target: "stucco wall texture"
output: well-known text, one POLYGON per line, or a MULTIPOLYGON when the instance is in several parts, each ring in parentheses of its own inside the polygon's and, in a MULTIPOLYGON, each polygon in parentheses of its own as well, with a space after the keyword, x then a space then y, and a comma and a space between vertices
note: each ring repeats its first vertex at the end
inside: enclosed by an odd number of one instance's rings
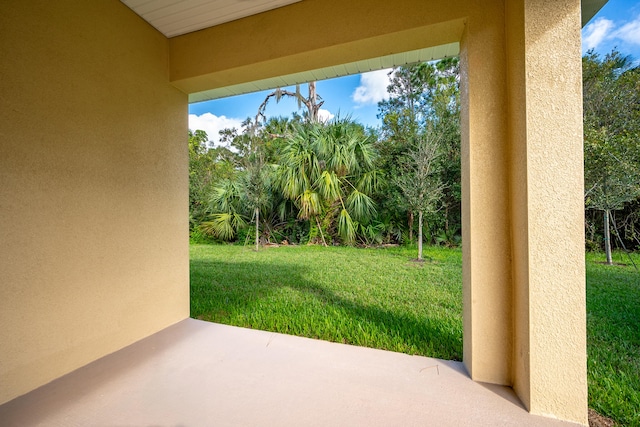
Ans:
POLYGON ((286 7, 167 40, 118 2, 2 2, 2 106, 8 117, 2 121, 1 200, 3 278, 7 283, 0 292, 2 354, 0 402, 23 392, 188 315, 186 94, 452 42, 460 42, 462 104, 464 363, 474 380, 513 386, 525 405, 534 413, 587 424, 587 408, 584 274, 582 216, 582 142, 580 82, 580 0, 429 0, 374 0, 364 3, 339 0, 306 0, 286 7), (33 117, 44 118, 34 126, 33 117))
POLYGON ((533 414, 548 415, 561 413, 569 419, 579 420, 586 410, 586 337, 584 241, 582 216, 583 208, 582 87, 580 37, 580 0, 547 1, 530 0, 521 5, 507 4, 511 23, 510 32, 516 34, 507 47, 511 60, 509 71, 510 109, 514 113, 509 117, 511 188, 511 216, 514 222, 512 242, 514 281, 514 388, 533 414), (572 406, 565 404, 578 397, 572 406))
POLYGON ((0 235, 0 404, 66 373, 181 320, 189 316, 188 274, 187 96, 169 84, 167 39, 117 1, 7 1, 0 2, 0 235))

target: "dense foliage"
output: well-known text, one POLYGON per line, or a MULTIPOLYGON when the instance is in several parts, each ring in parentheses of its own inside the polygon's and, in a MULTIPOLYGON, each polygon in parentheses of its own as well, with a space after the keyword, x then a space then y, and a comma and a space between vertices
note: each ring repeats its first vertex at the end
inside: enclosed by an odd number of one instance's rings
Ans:
POLYGON ((640 67, 627 57, 614 50, 603 58, 591 50, 583 58, 584 129, 586 229, 588 247, 600 249, 604 245, 610 263, 610 245, 617 245, 631 248, 640 246, 640 127, 640 67))
MULTIPOLYGON (((278 89, 267 97, 254 118, 246 120, 241 129, 227 129, 221 132, 221 146, 210 147, 206 133, 198 130, 189 134, 190 170, 190 222, 192 238, 196 240, 211 238, 227 241, 364 245, 414 242, 423 231, 425 243, 455 246, 460 243, 461 222, 459 61, 456 57, 440 61, 396 67, 390 74, 389 99, 378 103, 379 128, 367 129, 347 117, 323 123, 316 114, 323 102, 310 83, 308 96, 278 89), (303 115, 293 114, 291 118, 265 118, 265 106, 270 99, 278 101, 284 96, 292 97, 307 108, 303 115)), ((583 58, 585 176, 585 209, 587 249, 601 249, 611 245, 633 249, 640 247, 640 68, 629 58, 615 51, 603 57, 590 51, 583 58)))
POLYGON ((413 227, 415 215, 424 215, 425 223, 426 242, 454 245, 460 242, 461 223, 460 210, 461 199, 460 136, 459 59, 449 58, 435 63, 424 63, 398 67, 391 76, 391 83, 388 88, 390 99, 379 103, 379 117, 382 121, 377 147, 380 154, 379 167, 389 179, 385 180, 385 186, 378 201, 384 219, 403 241, 414 241, 413 227))
POLYGON ((247 119, 241 130, 228 129, 221 132, 222 146, 209 148, 206 135, 201 131, 190 133, 191 201, 191 233, 194 240, 212 237, 223 241, 310 243, 329 245, 367 245, 413 241, 414 214, 425 215, 424 227, 426 241, 455 244, 460 241, 460 137, 459 129, 458 60, 454 59, 400 67, 394 70, 389 88, 391 98, 378 104, 383 126, 379 129, 367 129, 347 117, 323 122, 313 113, 321 104, 312 84, 307 98, 303 98, 298 87, 295 93, 278 90, 267 96, 254 119, 247 119), (293 119, 281 118, 265 119, 264 108, 269 99, 279 100, 283 95, 297 98, 308 110, 304 116, 294 115, 293 119), (429 165, 415 163, 426 156, 415 155, 429 151, 429 165), (416 192, 407 185, 422 182, 422 189, 416 192))

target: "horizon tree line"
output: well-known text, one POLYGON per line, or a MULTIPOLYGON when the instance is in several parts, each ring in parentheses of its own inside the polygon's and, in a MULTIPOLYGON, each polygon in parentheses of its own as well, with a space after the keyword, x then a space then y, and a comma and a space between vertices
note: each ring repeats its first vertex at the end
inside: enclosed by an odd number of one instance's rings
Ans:
MULTIPOLYGON (((248 241, 258 246, 268 242, 277 243, 337 245, 378 245, 417 242, 455 246, 461 243, 460 125, 459 58, 447 58, 440 61, 395 67, 390 73, 389 98, 378 104, 379 128, 366 128, 348 116, 322 122, 317 114, 323 102, 313 82, 308 85, 308 96, 303 96, 298 85, 295 92, 277 88, 258 106, 256 116, 243 122, 241 129, 226 129, 220 132, 222 146, 211 147, 203 130, 189 131, 190 175, 190 232, 193 240, 248 241), (266 118, 265 108, 270 100, 280 101, 283 97, 295 98, 305 111, 302 116, 266 118)), ((583 58, 585 172, 585 224, 587 249, 604 248, 611 263, 611 244, 630 249, 640 248, 640 72, 637 64, 615 50, 602 57, 590 50, 583 58)))

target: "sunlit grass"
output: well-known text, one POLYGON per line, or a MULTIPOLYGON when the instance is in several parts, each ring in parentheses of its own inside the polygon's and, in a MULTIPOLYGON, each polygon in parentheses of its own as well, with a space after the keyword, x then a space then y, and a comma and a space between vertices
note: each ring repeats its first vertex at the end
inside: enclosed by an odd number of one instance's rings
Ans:
MULTIPOLYGON (((630 264, 626 266, 607 266, 600 263, 605 259, 603 254, 587 254, 587 319, 589 406, 602 414, 612 418, 623 426, 640 426, 640 273, 636 272, 626 255, 618 253, 613 261, 630 264)), ((635 263, 640 266, 640 256, 633 254, 635 263)))
POLYGON ((195 318, 221 323, 344 343, 453 360, 462 360, 461 251, 430 248, 424 254, 431 258, 423 263, 411 262, 417 251, 403 248, 359 249, 344 247, 325 248, 312 246, 267 248, 257 253, 241 246, 221 246, 192 245, 191 250, 191 315, 195 318))

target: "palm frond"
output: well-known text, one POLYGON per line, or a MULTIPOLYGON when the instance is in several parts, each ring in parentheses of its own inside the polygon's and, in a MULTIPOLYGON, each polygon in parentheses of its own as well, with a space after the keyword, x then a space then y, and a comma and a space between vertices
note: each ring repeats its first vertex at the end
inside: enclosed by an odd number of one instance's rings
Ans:
POLYGON ((346 204, 347 209, 352 213, 354 218, 358 221, 363 221, 374 216, 376 213, 375 203, 369 196, 357 190, 353 190, 348 196, 346 204))
POLYGON ((246 226, 246 222, 242 217, 242 216, 236 213, 220 213, 212 215, 212 220, 205 222, 200 226, 201 230, 223 240, 232 240, 235 236, 238 229, 246 226))
POLYGON ((281 188, 283 195, 290 200, 294 200, 311 187, 307 176, 294 168, 287 166, 281 166, 278 171, 277 176, 278 187, 281 188))
POLYGON ((357 226, 349 214, 347 210, 343 208, 340 213, 338 219, 338 233, 343 241, 348 244, 352 244, 355 240, 357 226))
POLYGON ((382 177, 380 171, 376 170, 370 170, 363 173, 359 178, 356 184, 356 188, 361 192, 367 194, 371 194, 380 189, 382 177))
POLYGON ((210 200, 210 204, 213 211, 221 211, 228 212, 236 208, 242 196, 242 189, 239 180, 225 179, 220 182, 214 189, 210 200))
POLYGON ((319 179, 316 181, 314 186, 325 200, 332 202, 336 200, 340 197, 341 190, 340 189, 341 185, 341 181, 338 177, 335 172, 326 170, 322 172, 322 173, 319 179))
POLYGON ((319 214, 321 211, 321 204, 320 199, 318 193, 310 190, 307 190, 299 197, 298 202, 300 210, 298 216, 301 219, 309 219, 313 216, 319 214))

